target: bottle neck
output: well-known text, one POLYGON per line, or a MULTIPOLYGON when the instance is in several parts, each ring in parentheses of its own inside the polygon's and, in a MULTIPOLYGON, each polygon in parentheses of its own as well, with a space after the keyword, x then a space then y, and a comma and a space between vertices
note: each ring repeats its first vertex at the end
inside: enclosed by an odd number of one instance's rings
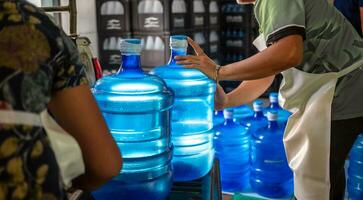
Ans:
POLYGON ((185 48, 172 48, 171 50, 170 59, 168 65, 174 67, 181 67, 181 65, 179 65, 175 62, 178 62, 175 60, 175 56, 183 56, 187 55, 187 49, 185 48))
POLYGON ((255 111, 254 114, 254 118, 260 118, 264 117, 263 112, 264 111, 255 111))
POLYGON ((122 54, 121 63, 121 64, 120 68, 117 74, 124 73, 141 73, 143 72, 141 67, 140 60, 140 55, 138 54, 122 54))
POLYGON ((277 121, 268 121, 268 127, 269 129, 274 130, 278 128, 278 124, 277 121))
POLYGON ((278 103, 279 102, 271 102, 270 104, 270 108, 275 109, 280 109, 280 107, 278 103))

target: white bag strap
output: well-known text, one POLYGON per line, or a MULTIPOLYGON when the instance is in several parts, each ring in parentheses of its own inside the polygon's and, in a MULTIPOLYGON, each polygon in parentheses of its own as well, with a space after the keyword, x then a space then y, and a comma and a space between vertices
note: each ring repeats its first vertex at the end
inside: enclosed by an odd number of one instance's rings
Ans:
POLYGON ((0 110, 0 123, 9 124, 27 125, 32 126, 38 126, 42 127, 43 126, 40 118, 38 114, 27 112, 22 111, 6 110, 0 110))

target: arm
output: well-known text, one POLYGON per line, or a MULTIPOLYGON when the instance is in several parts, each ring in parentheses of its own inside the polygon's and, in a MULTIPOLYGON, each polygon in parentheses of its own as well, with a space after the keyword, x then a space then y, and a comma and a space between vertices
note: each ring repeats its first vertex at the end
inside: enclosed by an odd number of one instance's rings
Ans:
MULTIPOLYGON (((303 38, 299 35, 289 35, 277 41, 263 51, 247 59, 224 66, 223 66, 219 72, 219 80, 238 80, 242 81, 259 79, 275 75, 285 70, 300 64, 303 56, 303 38)), ((186 68, 194 68, 200 70, 209 77, 213 78, 214 76, 216 65, 209 57, 205 55, 199 45, 194 42, 193 40, 189 39, 189 42, 196 52, 197 56, 177 56, 178 64, 185 65, 186 68)))
POLYGON ((363 35, 363 7, 360 7, 360 17, 361 21, 360 19, 361 23, 361 30, 363 35))
POLYGON ((84 85, 68 88, 58 91, 53 95, 48 107, 61 126, 77 140, 81 148, 86 169, 85 174, 81 176, 74 181, 75 186, 84 189, 91 190, 98 187, 112 177, 117 175, 120 172, 122 161, 120 153, 108 130, 103 118, 91 93, 88 86, 84 85))

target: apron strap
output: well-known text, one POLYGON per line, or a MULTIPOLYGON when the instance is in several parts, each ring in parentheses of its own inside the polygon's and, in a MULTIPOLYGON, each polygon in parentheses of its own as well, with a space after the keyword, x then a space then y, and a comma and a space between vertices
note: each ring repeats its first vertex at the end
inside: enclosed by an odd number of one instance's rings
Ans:
POLYGON ((40 118, 40 115, 38 114, 27 112, 22 111, 6 110, 0 110, 0 123, 7 124, 27 125, 32 126, 37 126, 41 127, 43 126, 40 118))
POLYGON ((338 78, 340 78, 348 74, 356 69, 360 67, 363 67, 363 59, 361 60, 360 60, 349 67, 346 68, 338 72, 338 78))

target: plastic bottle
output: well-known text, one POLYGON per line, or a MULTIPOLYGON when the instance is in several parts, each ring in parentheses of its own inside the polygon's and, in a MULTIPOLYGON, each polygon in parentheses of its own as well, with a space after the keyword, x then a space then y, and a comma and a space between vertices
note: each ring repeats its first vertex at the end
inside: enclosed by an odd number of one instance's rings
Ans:
POLYGON ((254 113, 254 111, 249 107, 251 106, 245 105, 240 105, 242 106, 235 107, 233 108, 234 114, 233 114, 235 119, 236 118, 240 123, 245 120, 250 118, 253 117, 254 113))
POLYGON ((179 181, 188 181, 202 177, 208 173, 212 166, 214 158, 213 135, 213 116, 215 85, 214 81, 208 78, 200 71, 193 69, 188 69, 176 63, 175 56, 180 55, 186 55, 188 45, 186 36, 182 35, 170 36, 171 56, 169 63, 165 66, 155 68, 149 73, 159 75, 174 92, 175 96, 175 103, 172 109, 172 141, 175 147, 173 160, 174 172, 174 180, 179 181))
POLYGON ((260 130, 253 132, 251 139, 251 168, 250 183, 253 191, 260 195, 271 198, 282 198, 291 196, 293 192, 293 175, 288 165, 283 144, 283 137, 284 129, 277 122, 278 115, 276 111, 272 110, 267 113, 268 121, 268 126, 260 130))
POLYGON ((222 190, 226 192, 241 192, 249 186, 249 171, 250 167, 249 163, 250 143, 250 138, 248 132, 248 127, 242 125, 237 122, 233 117, 233 109, 225 109, 224 114, 225 122, 215 127, 215 132, 214 142, 216 150, 216 156, 220 162, 220 169, 222 186, 222 190))
POLYGON ((351 200, 362 200, 363 198, 363 134, 360 134, 354 144, 350 153, 348 172, 347 188, 348 190, 348 199, 351 200))
POLYGON ((97 190, 93 192, 93 196, 97 199, 130 199, 137 200, 141 199, 160 200, 165 199, 170 191, 172 180, 172 167, 171 163, 172 155, 172 145, 170 141, 170 112, 173 102, 173 94, 166 86, 164 82, 156 76, 145 74, 140 67, 140 57, 141 47, 140 40, 132 39, 124 39, 121 43, 122 64, 119 70, 116 74, 104 77, 97 81, 93 89, 93 93, 110 131, 122 154, 123 158, 123 166, 120 174, 97 190))
POLYGON ((264 116, 263 112, 263 108, 264 102, 261 100, 257 100, 253 102, 253 108, 254 112, 253 115, 248 117, 249 118, 242 119, 241 118, 240 123, 248 127, 250 129, 248 130, 251 135, 258 130, 260 130, 268 125, 268 121, 266 117, 264 116))
POLYGON ((281 108, 278 102, 278 93, 272 92, 269 95, 270 104, 266 110, 265 108, 265 115, 267 115, 267 112, 273 110, 274 110, 278 113, 278 117, 277 121, 283 125, 286 125, 287 121, 291 114, 290 112, 281 108))

